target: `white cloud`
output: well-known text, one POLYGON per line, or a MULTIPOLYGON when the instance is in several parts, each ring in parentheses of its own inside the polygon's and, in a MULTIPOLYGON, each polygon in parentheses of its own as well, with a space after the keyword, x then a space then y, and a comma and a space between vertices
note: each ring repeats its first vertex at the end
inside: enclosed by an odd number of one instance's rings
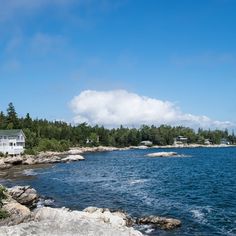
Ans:
POLYGON ((82 92, 77 96, 73 98, 70 104, 71 110, 75 113, 74 122, 79 123, 86 122, 93 125, 97 124, 106 126, 107 127, 116 127, 122 124, 129 127, 133 126, 137 127, 143 124, 152 125, 170 124, 171 125, 182 125, 196 128, 200 127, 205 128, 220 128, 220 129, 232 127, 233 123, 226 121, 224 122, 212 120, 205 116, 198 116, 184 113, 173 103, 168 101, 164 101, 153 98, 143 96, 123 90, 101 91, 87 90, 82 92))

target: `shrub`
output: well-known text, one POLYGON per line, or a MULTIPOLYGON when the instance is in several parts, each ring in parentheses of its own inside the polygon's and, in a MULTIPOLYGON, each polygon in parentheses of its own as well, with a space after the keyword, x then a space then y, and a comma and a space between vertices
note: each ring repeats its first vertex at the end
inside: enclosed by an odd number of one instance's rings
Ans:
POLYGON ((37 151, 58 151, 60 152, 69 150, 70 144, 68 141, 64 140, 58 141, 54 139, 41 139, 39 142, 38 146, 37 147, 37 151))
POLYGON ((37 155, 38 152, 34 149, 27 149, 24 151, 24 155, 37 155))
MULTIPOLYGON (((7 191, 5 187, 1 185, 0 186, 0 207, 1 207, 3 203, 2 204, 2 200, 6 198, 5 192, 7 191)), ((8 212, 2 209, 0 209, 0 219, 4 219, 8 217, 9 216, 8 212)))
POLYGON ((0 152, 0 157, 4 157, 5 156, 4 153, 0 152))
POLYGON ((4 219, 8 217, 9 215, 10 214, 6 211, 2 209, 0 209, 0 219, 4 219))
POLYGON ((3 201, 1 200, 6 198, 5 192, 7 191, 5 187, 1 185, 0 186, 0 203, 3 201))

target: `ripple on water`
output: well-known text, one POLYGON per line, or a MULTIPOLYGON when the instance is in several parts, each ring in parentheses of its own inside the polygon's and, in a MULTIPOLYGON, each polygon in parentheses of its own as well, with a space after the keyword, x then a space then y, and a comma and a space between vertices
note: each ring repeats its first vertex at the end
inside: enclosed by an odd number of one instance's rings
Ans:
POLYGON ((192 156, 192 158, 147 158, 144 156, 155 151, 154 149, 141 150, 131 150, 119 152, 93 153, 85 154, 86 161, 64 164, 59 164, 35 171, 28 170, 24 173, 27 175, 37 175, 36 178, 17 180, 17 184, 30 185, 36 189, 40 194, 55 198, 57 205, 64 206, 75 209, 80 209, 92 205, 99 207, 106 207, 116 209, 123 209, 134 216, 153 215, 157 215, 171 217, 180 219, 183 223, 181 228, 170 232, 151 231, 150 227, 142 230, 148 234, 152 235, 178 236, 201 235, 211 236, 215 235, 220 236, 229 236, 236 235, 236 158, 236 148, 199 148, 187 149, 183 148, 170 150, 186 156, 192 156))

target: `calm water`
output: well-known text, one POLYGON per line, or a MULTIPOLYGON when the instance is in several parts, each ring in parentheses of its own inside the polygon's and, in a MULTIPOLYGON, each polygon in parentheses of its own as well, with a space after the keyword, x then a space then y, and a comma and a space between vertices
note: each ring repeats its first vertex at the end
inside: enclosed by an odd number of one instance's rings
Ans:
POLYGON ((149 235, 236 235, 236 148, 198 148, 194 149, 171 149, 161 151, 176 151, 181 154, 190 155, 192 157, 178 158, 150 158, 144 156, 148 153, 160 151, 156 149, 140 150, 134 150, 89 154, 84 155, 87 161, 64 164, 58 164, 51 167, 32 170, 27 170, 25 174, 36 175, 36 178, 26 179, 7 183, 10 184, 29 184, 37 189, 40 194, 54 198, 57 206, 65 206, 74 209, 82 209, 88 206, 106 207, 117 209, 122 209, 134 216, 140 216, 153 214, 156 215, 174 217, 182 220, 183 224, 181 228, 169 232, 161 231, 154 231, 149 235))

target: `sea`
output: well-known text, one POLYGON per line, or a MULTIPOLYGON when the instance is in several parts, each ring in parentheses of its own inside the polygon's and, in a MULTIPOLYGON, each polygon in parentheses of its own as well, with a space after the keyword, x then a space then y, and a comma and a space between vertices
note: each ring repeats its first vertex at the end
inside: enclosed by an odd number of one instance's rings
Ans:
POLYGON ((182 227, 169 231, 137 226, 144 234, 154 236, 188 236, 192 235, 215 236, 231 236, 236 235, 236 147, 227 147, 225 148, 206 148, 148 149, 142 150, 136 149, 121 151, 90 153, 84 154, 85 161, 62 163, 35 168, 31 166, 26 169, 22 169, 22 178, 8 178, 0 181, 8 186, 19 185, 30 185, 36 189, 40 195, 54 200, 54 207, 65 207, 75 210, 81 210, 89 206, 103 207, 115 210, 122 209, 134 217, 153 215, 175 218, 182 221, 182 227), (153 158, 146 155, 160 151, 171 151, 179 153, 178 157, 153 158))

